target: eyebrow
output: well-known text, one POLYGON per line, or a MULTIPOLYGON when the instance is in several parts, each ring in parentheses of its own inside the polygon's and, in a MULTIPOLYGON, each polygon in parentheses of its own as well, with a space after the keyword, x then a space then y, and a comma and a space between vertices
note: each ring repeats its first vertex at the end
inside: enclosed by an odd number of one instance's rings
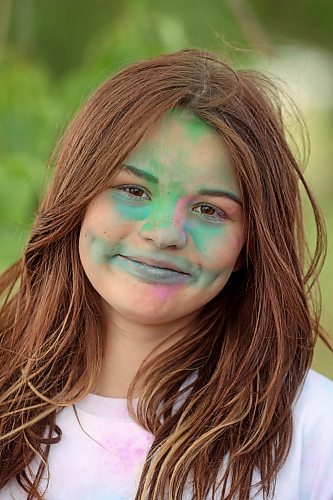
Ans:
POLYGON ((215 190, 207 189, 200 189, 198 193, 198 194, 203 195, 205 195, 213 197, 224 197, 236 202, 238 204, 242 207, 242 203, 239 197, 232 192, 223 190, 219 190, 213 189, 215 190))
POLYGON ((158 178, 151 174, 135 167, 130 165, 125 164, 123 167, 123 170, 130 174, 136 175, 136 176, 144 179, 155 184, 158 184, 159 182, 158 178))
MULTIPOLYGON (((203 188, 198 191, 198 195, 205 195, 215 197, 222 197, 230 199, 238 204, 242 207, 242 203, 240 199, 237 195, 232 192, 224 190, 211 189, 207 188, 203 188)), ((123 170, 128 173, 144 179, 148 181, 155 184, 159 184, 158 178, 151 174, 143 170, 133 166, 125 164, 123 167, 123 170)))

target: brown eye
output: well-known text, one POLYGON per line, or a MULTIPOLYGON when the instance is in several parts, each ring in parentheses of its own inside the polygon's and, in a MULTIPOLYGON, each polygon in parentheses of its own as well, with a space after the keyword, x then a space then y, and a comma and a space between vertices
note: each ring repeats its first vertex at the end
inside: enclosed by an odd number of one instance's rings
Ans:
POLYGON ((227 218, 227 217, 226 213, 219 209, 213 206, 203 203, 193 207, 193 211, 199 215, 201 215, 201 219, 202 219, 207 222, 224 222, 227 218))
POLYGON ((119 186, 118 189, 124 192, 128 198, 136 198, 144 200, 149 200, 150 198, 149 196, 144 189, 138 186, 132 185, 128 185, 126 186, 119 186))
POLYGON ((201 212, 202 214, 211 216, 214 215, 215 211, 216 210, 212 207, 208 205, 201 205, 201 212))
POLYGON ((128 190, 129 194, 134 195, 132 196, 142 197, 144 193, 145 192, 141 189, 136 187, 129 187, 128 190))

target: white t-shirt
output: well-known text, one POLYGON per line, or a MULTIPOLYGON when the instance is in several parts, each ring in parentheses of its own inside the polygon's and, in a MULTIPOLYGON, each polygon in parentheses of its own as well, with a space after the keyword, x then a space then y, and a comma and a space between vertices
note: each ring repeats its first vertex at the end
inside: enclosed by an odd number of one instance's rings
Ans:
MULTIPOLYGON (((62 430, 61 442, 51 446, 49 458, 50 482, 44 497, 48 500, 134 500, 139 479, 147 453, 153 441, 153 436, 130 418, 126 405, 126 399, 108 398, 90 394, 76 405, 78 416, 84 431, 80 427, 72 406, 64 408, 57 416, 57 424, 62 430)), ((294 432, 291 449, 285 463, 278 476, 274 500, 333 500, 333 382, 310 369, 302 390, 293 407, 294 432)), ((11 480, 0 492, 0 500, 14 499, 19 500, 26 499, 27 495, 18 485, 16 480, 11 480)), ((193 498, 189 490, 183 494, 183 499, 189 500, 193 498)), ((260 500, 262 496, 254 493, 251 498, 260 500)), ((259 479, 254 473, 254 483, 259 479)))

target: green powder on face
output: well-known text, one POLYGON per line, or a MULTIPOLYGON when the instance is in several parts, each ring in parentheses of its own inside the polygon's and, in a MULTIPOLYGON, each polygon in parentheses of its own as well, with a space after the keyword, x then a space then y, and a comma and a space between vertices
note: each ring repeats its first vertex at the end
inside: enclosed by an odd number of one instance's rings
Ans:
POLYGON ((111 190, 110 193, 112 204, 120 216, 125 219, 130 220, 137 221, 146 219, 149 215, 151 209, 149 204, 142 200, 130 200, 124 192, 115 190, 111 190))
POLYGON ((108 241, 96 235, 92 232, 88 232, 88 241, 90 253, 93 262, 97 264, 108 264, 112 256, 121 252, 122 245, 118 242, 114 244, 112 244, 108 241))

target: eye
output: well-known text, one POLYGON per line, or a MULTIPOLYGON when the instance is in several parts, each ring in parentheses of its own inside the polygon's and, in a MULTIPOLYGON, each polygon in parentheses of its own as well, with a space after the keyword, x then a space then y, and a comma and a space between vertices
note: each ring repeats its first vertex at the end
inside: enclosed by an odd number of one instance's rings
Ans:
POLYGON ((149 200, 150 198, 148 194, 142 187, 134 185, 126 185, 124 186, 120 186, 116 189, 118 189, 126 193, 129 198, 135 198, 149 200))
POLYGON ((211 205, 207 204, 201 204, 193 208, 193 212, 194 211, 208 220, 215 221, 222 221, 226 219, 227 217, 225 213, 221 210, 211 205))
POLYGON ((212 207, 208 205, 201 205, 200 208, 201 209, 200 212, 206 215, 214 216, 213 215, 215 214, 216 210, 212 207))

